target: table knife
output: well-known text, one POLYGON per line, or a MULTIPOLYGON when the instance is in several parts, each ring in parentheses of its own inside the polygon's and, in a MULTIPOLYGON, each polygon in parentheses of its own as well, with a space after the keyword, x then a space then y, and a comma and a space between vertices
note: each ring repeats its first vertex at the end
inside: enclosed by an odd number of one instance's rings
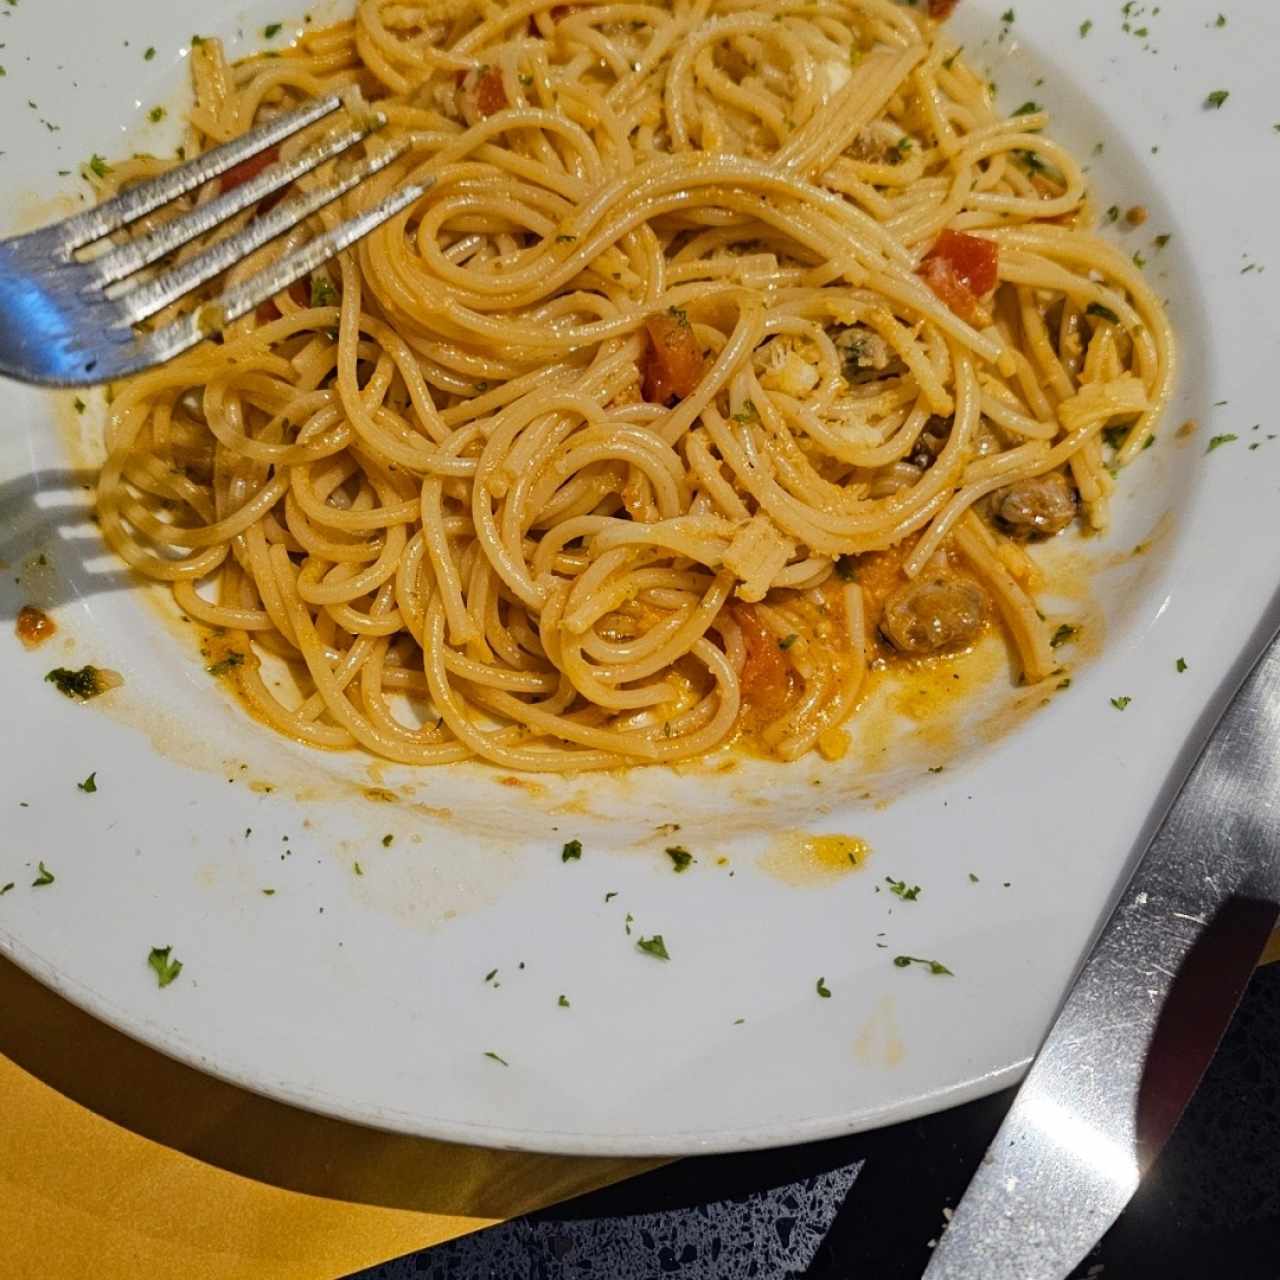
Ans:
POLYGON ((1280 912, 1280 640, 1274 636, 1213 732, 1084 963, 987 1154, 958 1206, 925 1272, 925 1280, 1066 1280, 1118 1217, 1166 1142, 1214 1055, 1280 912))

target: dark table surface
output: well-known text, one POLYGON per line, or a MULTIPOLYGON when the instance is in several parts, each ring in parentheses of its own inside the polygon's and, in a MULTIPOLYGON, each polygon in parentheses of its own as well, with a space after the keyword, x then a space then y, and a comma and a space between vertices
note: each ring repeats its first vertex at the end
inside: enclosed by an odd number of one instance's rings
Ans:
MULTIPOLYGON (((944 1208, 955 1205, 1014 1096, 1007 1092, 938 1115, 853 1137, 767 1152, 690 1159, 554 1208, 360 1273, 356 1280, 774 1280, 917 1280, 944 1225, 944 1208)), ((1280 1280, 1280 964, 1258 972, 1210 1072, 1157 1166, 1124 1215, 1075 1276, 1119 1280, 1280 1280)))

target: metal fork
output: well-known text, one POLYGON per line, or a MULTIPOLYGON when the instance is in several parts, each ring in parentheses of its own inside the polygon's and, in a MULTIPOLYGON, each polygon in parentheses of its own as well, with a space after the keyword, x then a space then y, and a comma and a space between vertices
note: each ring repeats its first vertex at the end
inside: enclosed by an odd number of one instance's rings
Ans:
POLYGON ((343 104, 335 94, 283 115, 154 179, 135 186, 96 207, 36 231, 0 242, 0 373, 25 382, 55 386, 83 386, 111 381, 169 360, 265 301, 420 198, 432 180, 404 185, 371 208, 291 252, 183 318, 148 334, 134 327, 224 271, 395 160, 409 145, 403 141, 362 160, 348 175, 335 183, 284 200, 233 234, 180 264, 140 283, 128 283, 139 272, 352 146, 386 123, 379 114, 321 139, 287 163, 274 163, 242 183, 156 229, 92 257, 82 256, 88 247, 337 111, 343 104))

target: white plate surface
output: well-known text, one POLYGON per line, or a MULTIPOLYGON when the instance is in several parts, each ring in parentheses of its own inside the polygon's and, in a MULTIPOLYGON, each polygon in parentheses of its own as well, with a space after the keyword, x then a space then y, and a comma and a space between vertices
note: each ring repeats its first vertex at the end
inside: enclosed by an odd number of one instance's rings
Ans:
MULTIPOLYGON (((1280 339, 1270 271, 1280 182, 1280 102, 1273 87, 1280 12, 1263 0, 1237 0, 1219 28, 1217 3, 1095 8, 1022 0, 1007 31, 1000 0, 965 0, 954 23, 972 58, 991 69, 1009 109, 1034 96, 1054 113, 1053 133, 1089 159, 1101 206, 1146 204, 1148 225, 1115 233, 1150 259, 1147 270, 1169 302, 1184 356, 1177 398, 1159 443, 1124 474, 1110 537, 1058 551, 1062 616, 1082 618, 1101 655, 1075 665, 1071 690, 1020 714, 998 653, 970 664, 984 723, 959 722, 954 709, 885 746, 888 711, 873 712, 849 761, 562 780, 515 787, 483 767, 417 773, 291 746, 248 719, 203 671, 180 622, 124 579, 85 518, 84 469, 98 448, 102 408, 4 385, 0 449, 0 690, 4 706, 0 815, 0 952, 96 1015, 179 1059, 288 1102, 391 1129, 489 1145, 597 1154, 698 1152, 780 1144, 878 1125, 962 1101, 1015 1081, 1161 803, 1257 638, 1276 589, 1280 441, 1272 391, 1280 339), (800 874, 786 850, 795 832, 857 834, 874 852, 855 874, 800 874), (81 708, 41 680, 49 667, 90 662, 122 671, 126 687, 81 708), (30 655, 13 639, 12 618, 25 602, 51 605, 61 635, 30 655), (163 991, 145 962, 151 946, 171 944, 185 968, 163 991), (659 824, 676 821, 697 865, 674 876, 659 824), (893 967, 897 953, 941 959, 955 977, 893 967), (637 952, 637 936, 662 933, 670 963, 637 952), (890 894, 885 876, 923 886, 916 903, 890 894), (1088 602, 1077 591, 1084 560, 1099 565, 1088 602), (560 845, 581 838, 582 860, 563 864, 560 845), (1184 442, 1172 430, 1191 417, 1200 428, 1184 442), (31 888, 41 859, 57 879, 31 888), (96 770, 96 794, 74 786, 96 770), (1214 434, 1239 438, 1206 453, 1214 434)), ((181 104, 190 33, 218 34, 243 49, 284 12, 266 3, 238 11, 188 0, 48 1, 0 8, 6 135, 0 160, 0 225, 16 231, 73 206, 86 189, 75 173, 85 159, 173 141, 144 117, 154 103, 181 104)))

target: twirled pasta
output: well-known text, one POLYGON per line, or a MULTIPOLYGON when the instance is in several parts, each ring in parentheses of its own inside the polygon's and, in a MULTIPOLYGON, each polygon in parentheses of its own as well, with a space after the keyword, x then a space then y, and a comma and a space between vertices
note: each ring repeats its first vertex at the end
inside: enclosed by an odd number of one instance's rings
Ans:
MULTIPOLYGON (((1175 347, 1161 306, 1132 262, 1092 233, 1086 178, 1033 105, 1009 119, 931 19, 884 0, 674 0, 668 4, 361 0, 352 22, 305 33, 294 48, 228 66, 215 39, 194 44, 190 151, 233 137, 304 98, 340 89, 354 112, 381 111, 387 136, 411 140, 407 154, 300 230, 236 269, 236 280, 409 178, 435 180, 423 199, 336 262, 179 360, 116 389, 97 497, 107 542, 142 575, 170 583, 185 614, 217 631, 218 663, 264 721, 303 743, 428 765, 479 757, 513 770, 580 770, 694 758, 748 729, 763 749, 790 760, 818 746, 836 756, 870 664, 965 647, 990 617, 1008 633, 1029 681, 1054 669, 1024 536, 1055 532, 1075 517, 1102 528, 1115 469, 1144 446, 1169 398, 1175 347), (1111 459, 1101 433, 1127 427, 1111 459)), ((114 188, 167 166, 138 157, 111 171, 114 188)), ((331 164, 299 184, 325 183, 331 164)))

